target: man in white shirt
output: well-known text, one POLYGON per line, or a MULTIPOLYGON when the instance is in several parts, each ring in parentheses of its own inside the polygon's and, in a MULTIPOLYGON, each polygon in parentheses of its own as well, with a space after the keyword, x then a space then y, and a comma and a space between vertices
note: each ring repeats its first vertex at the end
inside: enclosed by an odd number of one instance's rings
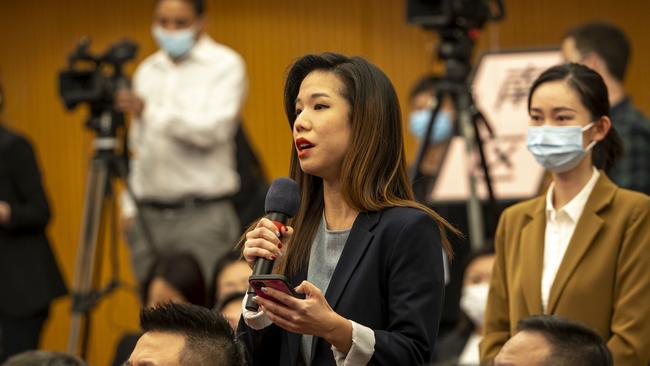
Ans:
MULTIPOLYGON (((161 49, 143 61, 135 72, 132 90, 123 89, 116 93, 116 109, 131 114, 132 120, 129 141, 133 154, 129 179, 136 197, 141 203, 142 214, 150 228, 157 251, 188 251, 197 256, 207 280, 215 260, 232 248, 239 234, 239 223, 229 198, 239 190, 239 177, 236 170, 234 137, 237 127, 239 113, 246 94, 247 80, 244 62, 236 52, 216 42, 205 33, 204 5, 202 0, 157 0, 155 10, 152 32, 161 49)), ((154 258, 154 250, 146 243, 141 227, 135 224, 136 207, 126 196, 122 203, 123 219, 128 240, 131 246, 136 279, 143 281, 154 258)))

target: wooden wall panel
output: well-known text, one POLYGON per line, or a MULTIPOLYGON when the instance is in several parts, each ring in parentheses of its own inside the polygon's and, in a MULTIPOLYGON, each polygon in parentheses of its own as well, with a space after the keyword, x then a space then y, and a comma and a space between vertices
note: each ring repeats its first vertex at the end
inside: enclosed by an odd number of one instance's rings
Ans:
MULTIPOLYGON (((5 117, 8 124, 30 136, 36 146, 55 214, 49 233, 66 279, 71 282, 83 202, 83 186, 91 149, 91 134, 82 128, 85 112, 65 113, 57 95, 55 79, 57 71, 65 66, 67 54, 81 35, 89 35, 94 39, 93 50, 100 51, 121 37, 128 36, 140 44, 137 62, 156 49, 150 34, 150 23, 154 0, 25 0, 0 2, 0 73, 5 86, 7 103, 5 117)), ((225 1, 208 0, 209 31, 215 39, 239 51, 246 60, 250 79, 249 95, 243 113, 246 128, 271 178, 287 174, 291 137, 283 112, 282 101, 283 79, 288 66, 295 58, 310 52, 332 51, 364 56, 382 68, 395 83, 405 117, 407 93, 412 83, 422 74, 442 67, 434 59, 436 38, 434 34, 405 24, 404 0, 333 0, 326 2, 291 0, 264 1, 260 0, 225 1)), ((634 45, 634 54, 627 82, 628 90, 642 110, 650 113, 650 73, 645 71, 650 51, 650 42, 645 29, 649 7, 647 0, 556 0, 536 1, 506 0, 507 20, 487 26, 477 49, 557 45, 567 28, 591 19, 606 19, 617 23, 627 31, 634 45)), ((136 329, 138 304, 133 291, 125 287, 114 293, 98 307, 93 323, 94 330, 90 343, 90 364, 106 365, 112 354, 116 339, 125 329, 136 329)), ((67 341, 69 302, 65 299, 55 304, 42 344, 45 349, 64 350, 67 341)), ((126 244, 120 242, 121 275, 129 284, 132 280, 126 244)), ((102 280, 108 279, 108 249, 104 247, 102 280)), ((416 148, 414 139, 407 135, 407 156, 412 156, 416 148)))

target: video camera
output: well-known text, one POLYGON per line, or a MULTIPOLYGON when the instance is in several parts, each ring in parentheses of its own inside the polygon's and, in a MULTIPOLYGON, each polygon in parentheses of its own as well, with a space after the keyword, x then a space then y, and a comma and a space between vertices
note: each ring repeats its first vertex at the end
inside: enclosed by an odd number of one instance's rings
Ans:
POLYGON ((477 31, 481 29, 488 20, 501 20, 505 14, 503 0, 407 0, 407 19, 409 23, 420 25, 425 29, 438 31, 440 35, 440 44, 438 50, 438 56, 442 59, 447 61, 447 80, 455 82, 464 82, 471 71, 470 61, 477 31))
POLYGON ((408 0, 407 5, 407 16, 409 23, 418 24, 425 28, 444 30, 452 28, 471 29, 481 29, 487 20, 500 20, 504 15, 504 8, 502 0, 440 0, 436 1, 428 0, 408 0))
MULTIPOLYGON (((137 52, 137 45, 133 42, 125 39, 110 46, 104 54, 96 55, 91 54, 89 50, 90 40, 85 38, 80 41, 75 49, 69 56, 67 69, 59 73, 59 92, 67 109, 71 110, 81 103, 88 103, 92 115, 88 123, 88 127, 97 131, 101 127, 96 125, 98 117, 105 112, 112 112, 114 96, 117 89, 123 87, 128 87, 129 83, 123 72, 123 65, 134 58, 137 52)), ((110 127, 111 131, 115 129, 115 125, 110 127)))

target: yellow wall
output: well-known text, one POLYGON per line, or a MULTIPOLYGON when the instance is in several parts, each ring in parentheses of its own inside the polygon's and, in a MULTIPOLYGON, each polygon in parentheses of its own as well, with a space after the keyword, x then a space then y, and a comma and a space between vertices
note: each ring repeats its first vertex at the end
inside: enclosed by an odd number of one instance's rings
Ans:
MULTIPOLYGON (((0 2, 0 70, 5 87, 6 103, 5 120, 13 127, 30 135, 37 149, 55 214, 49 233, 66 279, 71 283, 83 201, 83 188, 90 150, 91 134, 82 128, 85 112, 65 113, 57 95, 56 74, 65 64, 67 55, 79 37, 86 34, 94 39, 93 51, 103 51, 107 45, 126 35, 141 44, 137 62, 156 49, 149 33, 153 0, 22 0, 0 2)), ((282 82, 287 67, 295 57, 311 52, 333 51, 364 56, 382 68, 394 82, 404 110, 409 86, 422 74, 440 66, 433 66, 436 36, 405 23, 404 0, 334 0, 326 1, 288 0, 259 0, 219 1, 208 1, 209 32, 218 40, 239 51, 247 62, 250 80, 250 92, 243 112, 246 128, 271 178, 287 174, 290 143, 290 133, 282 111, 282 82)), ((646 0, 552 0, 540 1, 506 0, 508 19, 499 24, 487 27, 479 44, 480 49, 555 45, 568 27, 590 19, 607 19, 622 25, 634 43, 634 54, 627 85, 637 104, 650 113, 650 74, 644 68, 650 52, 650 40, 647 36, 647 16, 650 6, 646 0)), ((105 365, 111 357, 117 337, 125 330, 137 328, 137 300, 132 291, 122 288, 101 303, 95 314, 90 345, 90 364, 105 365)), ((69 320, 69 301, 61 300, 56 303, 44 335, 43 349, 65 350, 69 320)), ((121 276, 132 283, 127 247, 120 242, 121 276)), ((415 148, 413 138, 407 140, 407 156, 413 156, 415 148)), ((105 250, 102 279, 107 279, 108 255, 105 250)))

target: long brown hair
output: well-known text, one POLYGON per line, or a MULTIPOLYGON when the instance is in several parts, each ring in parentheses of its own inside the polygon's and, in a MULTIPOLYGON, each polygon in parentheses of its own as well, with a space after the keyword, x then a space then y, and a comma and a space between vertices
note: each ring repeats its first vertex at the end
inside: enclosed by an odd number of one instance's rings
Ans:
MULTIPOLYGON (((347 205, 361 212, 372 212, 391 207, 412 207, 426 212, 437 222, 443 247, 451 257, 452 251, 447 235, 447 229, 458 235, 458 230, 452 226, 436 212, 415 201, 407 176, 402 131, 401 114, 397 96, 389 79, 379 68, 360 57, 348 57, 333 53, 326 53, 319 55, 307 55, 297 60, 290 69, 285 84, 284 96, 285 112, 292 128, 295 120, 295 101, 303 79, 310 73, 316 70, 330 72, 337 76, 345 86, 342 95, 350 104, 351 141, 356 142, 350 146, 342 163, 341 176, 342 193, 347 205)), ((308 266, 311 245, 322 216, 324 205, 322 178, 305 173, 301 170, 295 149, 292 143, 292 153, 290 175, 301 187, 301 203, 298 213, 291 224, 297 228, 284 258, 279 264, 278 272, 291 275, 308 266)))

